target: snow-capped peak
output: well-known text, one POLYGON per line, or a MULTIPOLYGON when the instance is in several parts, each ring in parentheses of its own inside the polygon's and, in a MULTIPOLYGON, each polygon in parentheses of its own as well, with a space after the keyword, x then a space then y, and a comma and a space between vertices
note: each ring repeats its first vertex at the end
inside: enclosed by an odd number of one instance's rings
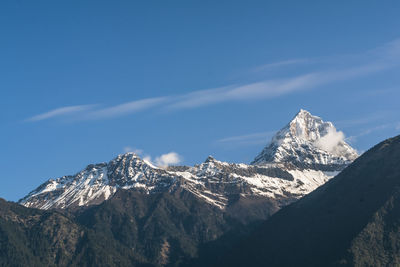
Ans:
POLYGON ((337 130, 331 122, 324 122, 320 117, 314 116, 308 111, 301 109, 292 120, 273 137, 269 145, 267 145, 251 164, 258 164, 256 165, 274 162, 277 163, 291 163, 298 166, 303 165, 308 168, 314 166, 319 168, 323 165, 334 170, 343 168, 358 156, 357 152, 349 145, 345 142, 343 133, 337 130))
POLYGON ((100 203, 108 198, 116 192, 119 188, 126 189, 135 188, 146 193, 154 191, 161 191, 172 183, 174 179, 165 171, 154 166, 142 159, 136 153, 127 153, 119 155, 108 163, 92 164, 88 165, 84 170, 72 176, 65 176, 55 179, 51 179, 46 182, 30 193, 24 198, 20 200, 20 203, 28 207, 35 207, 44 209, 57 207, 62 208, 73 206, 80 206, 100 203))
POLYGON ((298 138, 303 140, 314 141, 320 138, 321 134, 319 130, 323 130, 333 127, 332 123, 328 122, 324 123, 321 118, 311 115, 308 111, 301 109, 288 125, 284 129, 294 138, 298 138))

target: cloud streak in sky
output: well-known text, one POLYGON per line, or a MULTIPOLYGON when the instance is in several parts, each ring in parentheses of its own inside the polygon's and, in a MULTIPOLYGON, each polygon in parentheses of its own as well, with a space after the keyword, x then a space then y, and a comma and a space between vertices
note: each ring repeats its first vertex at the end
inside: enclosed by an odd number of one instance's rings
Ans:
POLYGON ((41 114, 39 114, 25 120, 26 121, 35 122, 62 116, 75 114, 90 110, 95 105, 78 105, 76 106, 68 106, 55 109, 49 111, 41 114))
POLYGON ((252 70, 256 72, 263 71, 268 71, 284 67, 292 66, 302 64, 312 63, 314 61, 313 60, 301 58, 296 58, 298 59, 292 59, 284 60, 276 62, 265 64, 254 69, 252 70))
POLYGON ((276 97, 293 92, 308 89, 315 84, 316 80, 315 74, 311 73, 292 78, 277 80, 270 80, 259 82, 242 85, 233 85, 214 89, 202 90, 183 95, 176 97, 174 101, 167 106, 167 109, 179 109, 194 108, 223 102, 236 101, 263 99, 276 97))
MULTIPOLYGON (((107 119, 135 113, 153 108, 157 108, 163 110, 176 110, 197 108, 209 105, 230 102, 252 101, 256 100, 269 99, 298 92, 311 90, 324 85, 356 78, 380 72, 400 65, 400 39, 399 39, 367 52, 363 54, 351 55, 347 57, 351 64, 345 64, 346 67, 320 71, 311 72, 286 78, 265 80, 251 83, 231 85, 215 88, 195 91, 180 95, 159 97, 140 99, 108 107, 93 109, 91 105, 62 107, 27 119, 27 121, 40 121, 67 115, 72 116, 76 116, 77 120, 90 120, 107 119)), ((307 61, 303 59, 294 59, 265 65, 264 67, 273 68, 303 63, 307 61)), ((340 61, 345 61, 346 57, 342 57, 340 61)))
POLYGON ((276 131, 265 131, 267 132, 262 132, 247 134, 243 135, 226 137, 221 139, 217 140, 217 143, 222 144, 227 144, 230 146, 234 144, 239 145, 252 145, 267 144, 270 140, 273 135, 276 131))
POLYGON ((359 77, 380 71, 385 69, 389 66, 380 63, 354 67, 338 71, 315 72, 284 79, 274 80, 270 80, 243 85, 222 87, 220 88, 196 91, 188 94, 176 97, 175 101, 168 105, 166 109, 179 109, 194 108, 223 102, 238 101, 244 101, 266 99, 282 96, 292 93, 310 90, 316 87, 331 83, 359 77))
POLYGON ((345 139, 348 140, 351 142, 355 141, 360 137, 368 135, 378 131, 380 131, 388 129, 400 130, 400 122, 390 122, 392 123, 388 123, 379 125, 363 130, 356 135, 351 136, 345 139))
POLYGON ((364 115, 363 117, 357 118, 349 119, 338 121, 337 120, 335 124, 341 128, 360 127, 358 126, 363 125, 370 124, 383 119, 389 116, 391 112, 387 111, 382 111, 377 113, 364 115))
POLYGON ((133 101, 106 108, 95 110, 90 112, 84 116, 84 119, 100 119, 116 117, 128 114, 135 113, 159 105, 169 99, 165 97, 158 97, 156 98, 150 98, 133 101))

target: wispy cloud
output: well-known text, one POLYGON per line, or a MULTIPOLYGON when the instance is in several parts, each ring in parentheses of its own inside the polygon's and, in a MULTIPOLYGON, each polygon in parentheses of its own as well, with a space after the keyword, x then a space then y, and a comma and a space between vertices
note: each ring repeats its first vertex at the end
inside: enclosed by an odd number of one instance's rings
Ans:
POLYGON ((271 140, 269 140, 273 135, 276 131, 267 131, 265 132, 260 132, 242 135, 226 137, 221 139, 217 140, 217 143, 223 144, 234 145, 251 145, 266 144, 271 140))
POLYGON ((68 106, 54 109, 44 113, 36 115, 32 117, 25 120, 26 121, 35 122, 62 116, 80 113, 87 111, 93 108, 95 106, 93 105, 78 105, 76 106, 68 106))
POLYGON ((400 130, 400 122, 398 122, 392 123, 394 122, 390 123, 383 124, 366 129, 363 130, 357 134, 349 137, 345 139, 352 142, 356 141, 359 137, 365 136, 371 134, 375 132, 384 130, 389 129, 400 130))
POLYGON ((301 58, 297 58, 299 59, 292 59, 284 60, 276 62, 265 64, 257 67, 252 70, 256 72, 263 71, 268 71, 284 67, 292 66, 301 64, 305 64, 313 62, 313 60, 309 59, 301 58))
POLYGON ((397 65, 398 64, 398 60, 400 57, 400 38, 399 38, 385 44, 369 51, 368 52, 369 55, 376 56, 380 58, 380 60, 385 61, 386 63, 390 62, 397 65))
POLYGON ((86 114, 82 119, 100 119, 116 117, 137 112, 159 105, 164 102, 169 98, 166 97, 158 97, 154 98, 150 98, 133 101, 105 108, 92 111, 86 114))
POLYGON ((174 101, 166 107, 169 109, 177 109, 194 108, 217 103, 233 101, 242 101, 267 99, 302 91, 310 90, 329 83, 341 81, 367 75, 373 73, 386 69, 389 66, 379 63, 369 64, 340 70, 315 72, 283 79, 270 80, 242 85, 233 85, 219 88, 197 91, 184 95, 176 97, 174 101))
MULTIPOLYGON (((152 108, 157 108, 165 110, 177 110, 194 108, 226 102, 231 102, 250 101, 273 98, 314 89, 332 83, 362 77, 395 67, 400 65, 400 39, 388 43, 380 47, 361 54, 347 56, 347 60, 351 63, 346 64, 346 56, 341 57, 339 66, 334 64, 328 69, 305 73, 300 75, 285 78, 262 80, 257 82, 241 84, 234 84, 216 88, 195 91, 185 94, 171 96, 140 99, 105 108, 92 109, 90 105, 64 107, 40 114, 28 119, 30 121, 38 121, 58 117, 62 115, 76 115, 77 120, 85 119, 89 120, 113 118, 146 110, 152 108)), ((264 68, 273 68, 304 63, 312 61, 308 59, 291 59, 283 61, 264 65, 264 68)), ((332 61, 339 62, 332 57, 332 61)))
POLYGON ((335 122, 336 125, 342 128, 357 127, 359 127, 361 125, 369 124, 377 121, 383 119, 388 116, 388 112, 381 111, 381 112, 373 114, 369 114, 364 116, 360 118, 357 118, 342 120, 335 122))
POLYGON ((166 107, 168 109, 176 109, 195 108, 207 105, 231 101, 237 101, 271 98, 297 91, 308 89, 315 85, 319 78, 314 73, 299 76, 292 78, 277 80, 270 80, 259 82, 242 85, 233 85, 219 88, 197 91, 176 97, 174 101, 166 107))
MULTIPOLYGON (((317 71, 283 79, 274 79, 241 85, 232 85, 211 89, 196 91, 185 95, 177 96, 173 102, 166 107, 173 109, 195 108, 207 105, 231 101, 243 101, 264 99, 276 97, 296 92, 309 90, 331 83, 338 82, 361 77, 380 72, 399 65, 400 53, 400 39, 399 39, 372 50, 365 53, 351 56, 352 61, 357 60, 347 67, 339 67, 328 70, 317 71), (368 58, 367 62, 364 58, 368 58)), ((316 61, 309 59, 293 59, 265 65, 264 68, 270 68, 297 64, 316 61)), ((344 56, 341 61, 346 61, 344 56)))

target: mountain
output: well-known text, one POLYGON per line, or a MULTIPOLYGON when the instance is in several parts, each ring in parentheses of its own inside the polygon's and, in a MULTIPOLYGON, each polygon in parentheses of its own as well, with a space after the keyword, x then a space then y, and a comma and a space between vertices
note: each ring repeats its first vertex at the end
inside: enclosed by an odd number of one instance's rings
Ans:
POLYGON ((220 266, 400 266, 400 135, 380 143, 365 153, 337 176, 313 192, 296 202, 282 209, 265 222, 247 238, 238 243, 236 247, 215 265, 220 266))
MULTIPOLYGON (((356 152, 339 138, 332 150, 324 150, 319 143, 326 139, 330 131, 319 127, 317 137, 312 139, 307 135, 289 133, 283 142, 277 141, 288 128, 284 127, 263 151, 276 156, 282 149, 272 149, 282 144, 293 157, 279 158, 264 158, 249 165, 221 162, 210 156, 203 163, 193 166, 172 166, 165 168, 157 167, 133 153, 122 154, 109 162, 89 165, 77 174, 49 180, 20 200, 19 204, 0 201, 0 249, 2 266, 191 266, 203 255, 218 256, 218 252, 230 248, 278 210, 302 197, 328 181, 354 159, 356 152), (319 160, 301 164, 302 157, 319 160), (325 162, 318 159, 330 158, 325 162), (332 154, 339 151, 343 154, 332 154)), ((302 122, 308 132, 316 132, 314 125, 324 125, 332 130, 333 125, 301 110, 290 123, 297 121, 302 122)))
POLYGON ((164 192, 174 193, 177 189, 184 189, 199 198, 204 202, 245 218, 253 212, 247 208, 251 205, 261 213, 259 218, 265 218, 282 207, 294 201, 307 194, 330 179, 357 157, 357 152, 341 139, 336 138, 341 135, 330 122, 323 122, 319 117, 313 116, 307 111, 301 110, 288 125, 281 130, 273 137, 271 142, 254 161, 251 165, 228 163, 219 161, 210 156, 204 163, 192 167, 184 166, 179 166, 164 168, 157 167, 133 153, 123 154, 107 163, 89 165, 83 170, 75 175, 62 177, 48 180, 18 202, 27 207, 46 209, 56 208, 61 209, 95 205, 99 204, 113 196, 119 190, 133 190, 150 194, 164 192))
POLYGON ((324 122, 321 118, 311 115, 308 111, 300 110, 293 120, 278 132, 272 139, 269 145, 265 147, 252 163, 258 165, 268 163, 289 163, 301 168, 318 170, 335 171, 343 169, 351 162, 358 157, 358 153, 345 142, 343 133, 337 131, 331 122, 324 122))

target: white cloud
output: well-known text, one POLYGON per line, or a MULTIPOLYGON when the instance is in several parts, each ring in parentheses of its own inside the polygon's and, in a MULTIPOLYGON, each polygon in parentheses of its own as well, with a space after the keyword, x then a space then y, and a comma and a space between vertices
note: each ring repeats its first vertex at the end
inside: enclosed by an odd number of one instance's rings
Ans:
POLYGON ((253 71, 257 71, 255 72, 262 71, 267 71, 283 67, 291 66, 295 65, 309 63, 313 61, 309 59, 296 58, 298 59, 292 59, 284 60, 276 62, 265 64, 254 69, 253 71))
POLYGON ((148 98, 129 102, 110 107, 97 110, 93 111, 89 113, 84 117, 87 119, 101 119, 114 117, 121 116, 126 114, 133 113, 147 109, 158 105, 167 100, 167 97, 158 97, 154 98, 148 98))
POLYGON ((92 105, 78 105, 76 106, 68 106, 55 109, 49 111, 41 114, 39 114, 25 120, 26 121, 32 121, 30 122, 40 121, 48 119, 65 115, 74 114, 89 110, 94 106, 92 105))
POLYGON ((331 70, 316 72, 312 72, 297 76, 284 79, 275 79, 241 85, 232 85, 211 89, 195 91, 185 95, 177 96, 171 103, 167 105, 167 109, 177 109, 194 108, 223 102, 236 101, 247 101, 252 100, 267 99, 298 92, 309 90, 324 85, 335 82, 343 81, 379 72, 394 66, 390 63, 378 60, 369 63, 338 70, 331 70))
POLYGON ((383 60, 394 63, 394 64, 398 64, 398 59, 400 56, 400 38, 399 38, 385 44, 377 48, 370 51, 369 50, 369 54, 380 57, 383 60))
POLYGON ((378 131, 384 130, 389 128, 397 130, 400 130, 400 123, 386 123, 388 124, 384 124, 372 127, 364 130, 360 132, 356 135, 349 137, 351 140, 355 140, 359 137, 365 136, 375 132, 378 131))
MULTIPOLYGON (((162 107, 166 109, 175 110, 193 108, 225 102, 240 101, 247 101, 272 98, 303 91, 310 90, 323 85, 331 83, 360 77, 379 72, 399 65, 400 53, 400 38, 375 49, 359 54, 340 57, 340 61, 347 64, 339 64, 343 67, 336 69, 325 69, 325 71, 311 72, 302 75, 281 79, 274 79, 245 84, 230 85, 216 88, 195 91, 185 94, 173 96, 149 98, 141 99, 113 106, 95 110, 88 111, 91 105, 65 107, 53 110, 30 118, 29 121, 37 121, 68 114, 72 115, 78 112, 87 111, 79 115, 78 120, 83 119, 89 120, 111 118, 141 111, 151 108, 162 107)), ((264 68, 272 68, 302 63, 306 62, 311 60, 297 59, 288 60, 265 65, 264 68)), ((330 61, 334 62, 336 57, 328 57, 330 61)))
POLYGON ((336 149, 338 144, 345 141, 345 137, 342 131, 337 131, 334 129, 330 129, 327 134, 316 141, 315 145, 321 149, 325 151, 327 151, 333 153, 337 152, 336 149))
POLYGON ((132 152, 136 154, 141 157, 146 162, 159 167, 167 167, 167 166, 179 164, 181 162, 182 162, 183 157, 179 155, 179 154, 175 152, 171 152, 158 156, 153 160, 151 156, 147 154, 141 149, 133 148, 128 146, 123 148, 123 149, 125 153, 132 152))
POLYGON ((256 145, 263 144, 267 144, 269 140, 275 132, 276 131, 268 131, 266 132, 262 132, 254 133, 243 135, 227 137, 217 140, 217 143, 233 145, 231 144, 243 145, 258 144, 256 145))
POLYGON ((291 78, 278 80, 270 80, 259 82, 242 85, 232 85, 213 89, 201 90, 176 97, 174 101, 166 107, 169 109, 175 109, 194 108, 207 105, 231 101, 238 101, 271 98, 297 91, 309 89, 320 82, 317 75, 313 73, 307 74, 291 78))
POLYGON ((335 125, 342 127, 340 128, 347 127, 358 127, 361 125, 369 124, 376 121, 380 120, 388 116, 388 112, 381 111, 381 112, 373 114, 364 115, 364 116, 359 118, 349 119, 338 121, 335 122, 335 125))
POLYGON ((171 153, 164 154, 158 157, 156 157, 155 162, 156 165, 161 167, 165 167, 170 165, 174 165, 178 164, 182 161, 182 157, 175 152, 169 152, 171 153))

